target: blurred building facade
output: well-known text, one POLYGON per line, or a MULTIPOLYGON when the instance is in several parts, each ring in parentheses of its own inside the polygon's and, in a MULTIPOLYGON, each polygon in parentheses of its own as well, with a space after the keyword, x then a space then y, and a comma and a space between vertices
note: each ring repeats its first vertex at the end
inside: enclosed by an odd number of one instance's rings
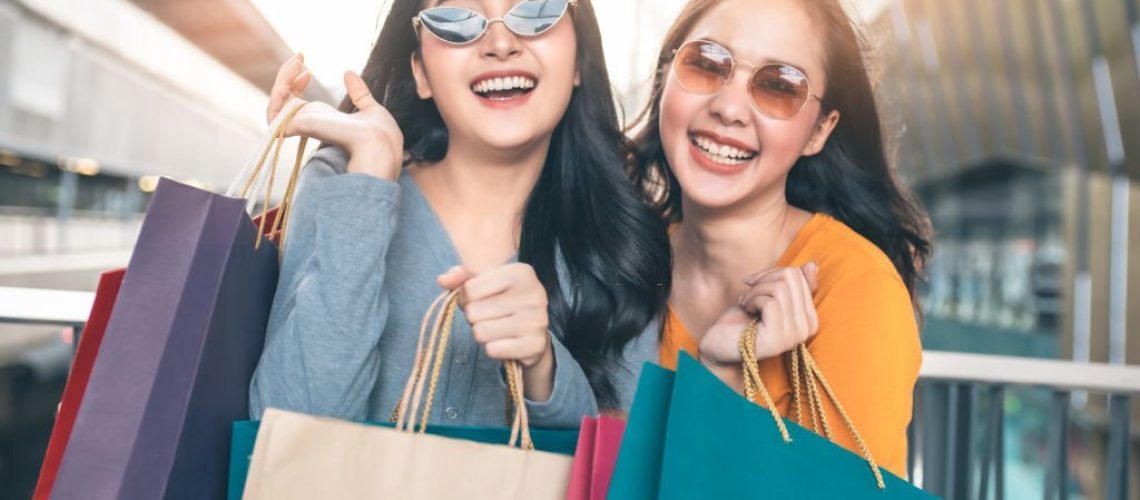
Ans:
MULTIPOLYGON (((897 131, 897 168, 928 208, 936 231, 935 255, 928 265, 929 281, 922 294, 926 318, 924 348, 1124 364, 1140 363, 1140 271, 1140 39, 1140 7, 1135 0, 902 0, 889 3, 869 25, 881 66, 877 69, 881 104, 897 131)), ((1074 409, 1068 439, 1074 494, 1096 498, 1106 495, 1098 472, 1105 469, 1108 410, 1103 398, 1074 393, 1071 402, 1074 409)), ((1022 393, 1007 396, 1012 437, 1007 459, 1015 465, 1033 462, 1043 446, 1049 393, 1022 393)), ((1133 431, 1132 456, 1140 449, 1133 431)), ((1133 430, 1140 415, 1133 403, 1133 430)), ((1140 473, 1134 462, 1132 478, 1140 473)))
POLYGON ((212 187, 224 187, 254 148, 263 128, 264 92, 137 6, 124 0, 0 0, 0 67, 6 68, 0 82, 0 235, 0 256, 130 248, 155 177, 163 175, 212 187))
MULTIPOLYGON (((126 0, 0 0, 0 286, 93 289, 99 271, 123 265, 136 237, 149 196, 159 175, 216 189, 225 188, 262 140, 268 69, 269 78, 291 51, 249 3, 224 0, 181 3, 211 17, 180 16, 187 23, 173 27, 167 23, 174 2, 130 2, 126 0), (252 55, 243 63, 242 52, 252 55)), ((74 348, 64 342, 69 332, 51 327, 0 324, 0 500, 30 498, 74 348)))

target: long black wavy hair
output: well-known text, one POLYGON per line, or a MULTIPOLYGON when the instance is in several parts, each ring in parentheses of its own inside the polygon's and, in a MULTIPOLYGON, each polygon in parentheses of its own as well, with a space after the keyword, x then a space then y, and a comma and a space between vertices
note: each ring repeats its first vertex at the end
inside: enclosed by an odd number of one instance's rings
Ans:
MULTIPOLYGON (((928 217, 912 195, 900 184, 888 162, 881 123, 867 65, 867 45, 853 21, 837 0, 804 0, 799 3, 818 25, 825 38, 827 89, 821 103, 821 116, 838 109, 841 118, 819 154, 801 157, 788 173, 786 196, 789 204, 808 211, 825 213, 839 220, 872 242, 889 257, 906 285, 918 313, 916 286, 921 279, 923 266, 931 251, 931 232, 928 217)), ((674 51, 679 48, 699 21, 722 0, 690 0, 669 31, 660 53, 650 101, 641 115, 642 128, 635 139, 635 155, 631 174, 637 184, 654 198, 654 203, 663 215, 675 224, 683 219, 681 186, 672 172, 664 152, 660 132, 660 105, 674 51)))
MULTIPOLYGON (((551 328, 582 367, 602 408, 614 408, 620 403, 611 376, 624 347, 663 313, 671 282, 671 254, 665 223, 626 176, 625 163, 632 146, 620 127, 609 80, 595 13, 589 0, 582 0, 569 12, 577 37, 577 62, 582 82, 574 90, 566 112, 554 131, 545 165, 524 209, 519 246, 519 260, 532 266, 548 293, 551 328), (568 274, 560 278, 555 263, 560 254, 568 274), (562 292, 562 278, 568 280, 569 297, 562 292)), ((449 140, 449 132, 433 101, 418 98, 410 62, 420 48, 411 20, 423 7, 423 0, 394 0, 361 76, 377 100, 392 114, 403 132, 408 162, 436 163, 446 156, 449 140)), ((346 97, 339 109, 354 113, 355 108, 346 97)))

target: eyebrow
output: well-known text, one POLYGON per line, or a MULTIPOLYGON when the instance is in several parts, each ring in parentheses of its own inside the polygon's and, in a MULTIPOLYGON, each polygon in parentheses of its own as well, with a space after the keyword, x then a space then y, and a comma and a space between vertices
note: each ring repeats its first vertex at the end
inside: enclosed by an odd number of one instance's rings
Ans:
MULTIPOLYGON (((794 63, 770 57, 765 57, 756 65, 761 66, 772 64, 778 64, 788 66, 794 68, 802 73, 809 78, 812 78, 804 67, 794 63)), ((729 50, 734 58, 738 57, 729 44, 710 36, 699 37, 698 40, 704 40, 716 43, 729 50)), ((441 0, 445 2, 450 0, 441 0)))

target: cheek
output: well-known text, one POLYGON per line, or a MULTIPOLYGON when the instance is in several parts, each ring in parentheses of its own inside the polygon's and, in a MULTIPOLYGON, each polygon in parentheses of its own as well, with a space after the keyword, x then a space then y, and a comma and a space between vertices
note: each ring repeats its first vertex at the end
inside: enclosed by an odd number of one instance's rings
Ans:
POLYGON ((660 107, 660 130, 663 148, 668 156, 671 163, 677 163, 679 159, 672 156, 683 154, 688 146, 688 130, 702 108, 705 98, 691 94, 681 88, 670 78, 667 82, 663 91, 660 107))
POLYGON ((779 171, 788 171, 799 159, 811 138, 815 124, 814 117, 804 115, 786 121, 767 119, 758 122, 760 132, 759 137, 763 152, 761 158, 762 163, 767 169, 779 171))
POLYGON ((567 23, 561 23, 551 31, 533 40, 525 40, 521 43, 527 44, 541 68, 543 81, 559 94, 567 98, 574 87, 574 82, 577 71, 577 51, 576 36, 571 25, 567 23))
POLYGON ((446 105, 450 97, 467 88, 467 82, 462 72, 466 62, 476 55, 472 49, 447 45, 440 41, 426 36, 422 48, 422 63, 424 70, 424 77, 432 93, 432 98, 440 105, 446 105))

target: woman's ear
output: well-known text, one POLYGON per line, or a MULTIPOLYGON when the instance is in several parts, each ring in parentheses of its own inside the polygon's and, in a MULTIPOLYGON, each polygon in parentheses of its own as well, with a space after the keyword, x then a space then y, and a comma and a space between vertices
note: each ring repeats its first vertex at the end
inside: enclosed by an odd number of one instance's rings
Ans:
POLYGON ((812 135, 805 147, 802 153, 803 156, 813 156, 817 154, 822 150, 828 139, 838 123, 840 118, 840 113, 836 110, 831 110, 827 115, 818 120, 812 135))
POLYGON ((412 53, 410 60, 411 67, 416 86, 416 90, 419 97, 424 100, 431 99, 433 95, 429 80, 427 76, 421 60, 417 53, 412 53))

